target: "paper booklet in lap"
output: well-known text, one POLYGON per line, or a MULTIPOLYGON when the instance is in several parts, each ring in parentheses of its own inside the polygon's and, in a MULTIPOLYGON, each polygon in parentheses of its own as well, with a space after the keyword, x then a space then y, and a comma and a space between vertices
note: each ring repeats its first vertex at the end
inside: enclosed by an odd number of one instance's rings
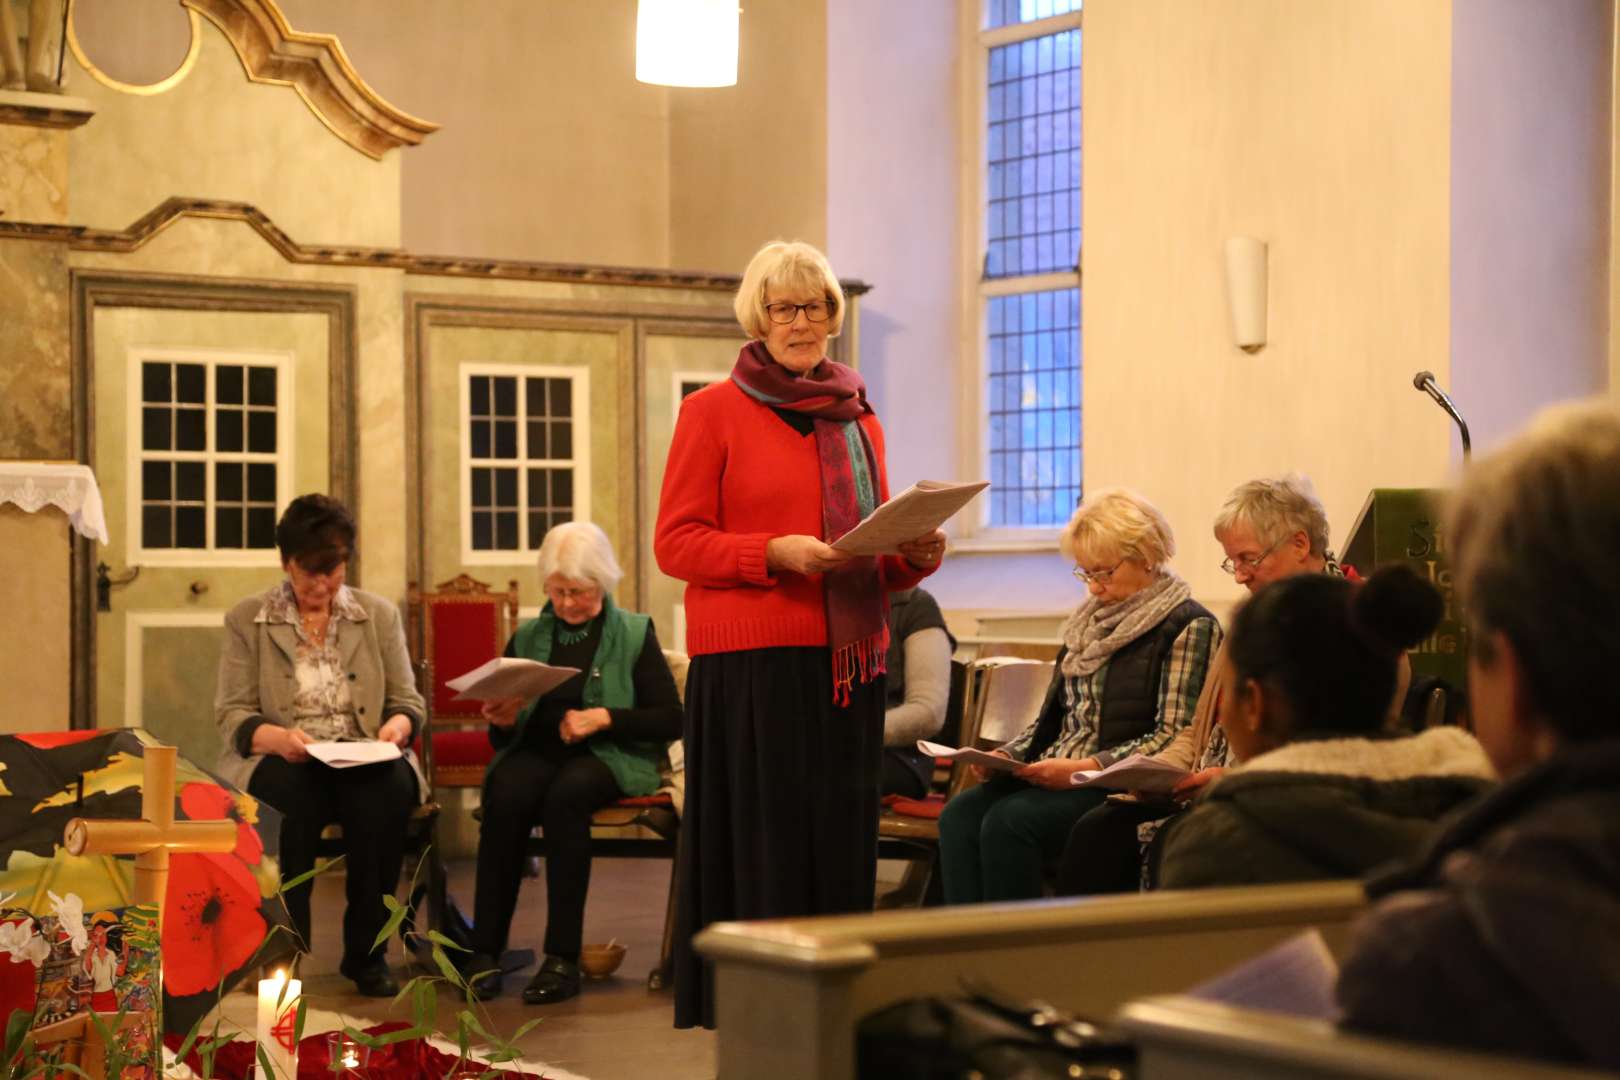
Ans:
POLYGON ((445 685, 458 692, 455 700, 492 700, 512 698, 531 700, 544 695, 578 673, 578 668, 548 665, 529 659, 498 657, 455 679, 446 680, 445 685))
POLYGON ((920 481, 881 505, 857 525, 831 544, 839 550, 856 555, 896 554, 900 543, 928 534, 959 511, 980 491, 989 486, 988 482, 955 483, 920 481))
POLYGON ((1073 787, 1092 787, 1123 791, 1138 791, 1151 794, 1168 795, 1177 782, 1190 775, 1188 770, 1137 754, 1133 754, 1102 770, 1076 771, 1072 777, 1073 787))
POLYGON ((1022 767, 1024 763, 1007 757, 973 749, 958 749, 924 740, 918 740, 917 745, 918 750, 928 756, 941 759, 960 760, 996 771, 1012 771, 1022 767))
POLYGON ((305 745, 309 755, 334 768, 345 768, 394 760, 402 757, 400 748, 395 743, 378 740, 353 741, 314 742, 305 745))

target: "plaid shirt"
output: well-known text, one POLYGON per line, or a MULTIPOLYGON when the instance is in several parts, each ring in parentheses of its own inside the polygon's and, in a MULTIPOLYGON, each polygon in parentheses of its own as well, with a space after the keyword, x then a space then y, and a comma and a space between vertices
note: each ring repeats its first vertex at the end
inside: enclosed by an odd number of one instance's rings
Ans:
MULTIPOLYGON (((1107 662, 1089 676, 1064 676, 1064 714, 1060 733, 1039 759, 1096 757, 1101 768, 1133 753, 1152 754, 1162 750, 1192 719, 1213 656, 1223 635, 1217 621, 1210 616, 1192 620, 1175 640, 1162 667, 1155 727, 1144 735, 1114 747, 1100 748, 1098 742, 1102 705, 1101 696, 1110 666, 1107 662)), ((1000 749, 1021 762, 1035 736, 1038 716, 1019 735, 1000 749)))

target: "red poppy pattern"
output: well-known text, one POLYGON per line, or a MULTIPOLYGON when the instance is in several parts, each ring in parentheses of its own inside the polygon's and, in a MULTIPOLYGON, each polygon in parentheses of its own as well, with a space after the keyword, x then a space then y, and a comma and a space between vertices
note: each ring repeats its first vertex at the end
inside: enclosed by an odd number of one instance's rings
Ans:
POLYGON ((215 988, 225 973, 234 972, 249 960, 269 930, 259 909, 260 897, 256 882, 244 863, 233 854, 179 853, 172 856, 162 931, 163 979, 168 995, 183 996, 215 988))
POLYGON ((262 840, 252 824, 242 819, 241 808, 232 794, 216 784, 193 782, 183 786, 180 796, 181 808, 186 819, 197 821, 235 820, 238 824, 237 844, 232 854, 248 865, 258 865, 264 853, 262 840))

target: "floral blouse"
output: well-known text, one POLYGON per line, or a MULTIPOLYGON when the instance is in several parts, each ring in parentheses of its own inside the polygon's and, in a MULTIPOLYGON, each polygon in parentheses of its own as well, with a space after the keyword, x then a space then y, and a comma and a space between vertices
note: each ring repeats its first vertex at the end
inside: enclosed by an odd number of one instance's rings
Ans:
POLYGON ((298 641, 295 657, 296 688, 293 699, 292 724, 316 741, 362 740, 367 738, 358 721, 350 689, 336 645, 338 620, 363 621, 367 616, 345 585, 332 598, 330 622, 323 641, 318 645, 304 632, 295 597, 289 584, 285 584, 268 600, 260 617, 264 622, 289 624, 294 628, 298 641))

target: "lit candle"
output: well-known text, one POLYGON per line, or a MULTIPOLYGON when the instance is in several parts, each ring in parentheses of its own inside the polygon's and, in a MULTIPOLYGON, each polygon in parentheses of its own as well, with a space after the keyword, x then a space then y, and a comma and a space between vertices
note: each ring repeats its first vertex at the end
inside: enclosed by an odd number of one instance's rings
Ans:
POLYGON ((294 1080, 297 1074, 297 1048, 294 1031, 301 981, 296 979, 288 980, 283 972, 278 970, 273 978, 259 980, 256 1039, 271 1067, 271 1077, 260 1076, 260 1080, 294 1080))

